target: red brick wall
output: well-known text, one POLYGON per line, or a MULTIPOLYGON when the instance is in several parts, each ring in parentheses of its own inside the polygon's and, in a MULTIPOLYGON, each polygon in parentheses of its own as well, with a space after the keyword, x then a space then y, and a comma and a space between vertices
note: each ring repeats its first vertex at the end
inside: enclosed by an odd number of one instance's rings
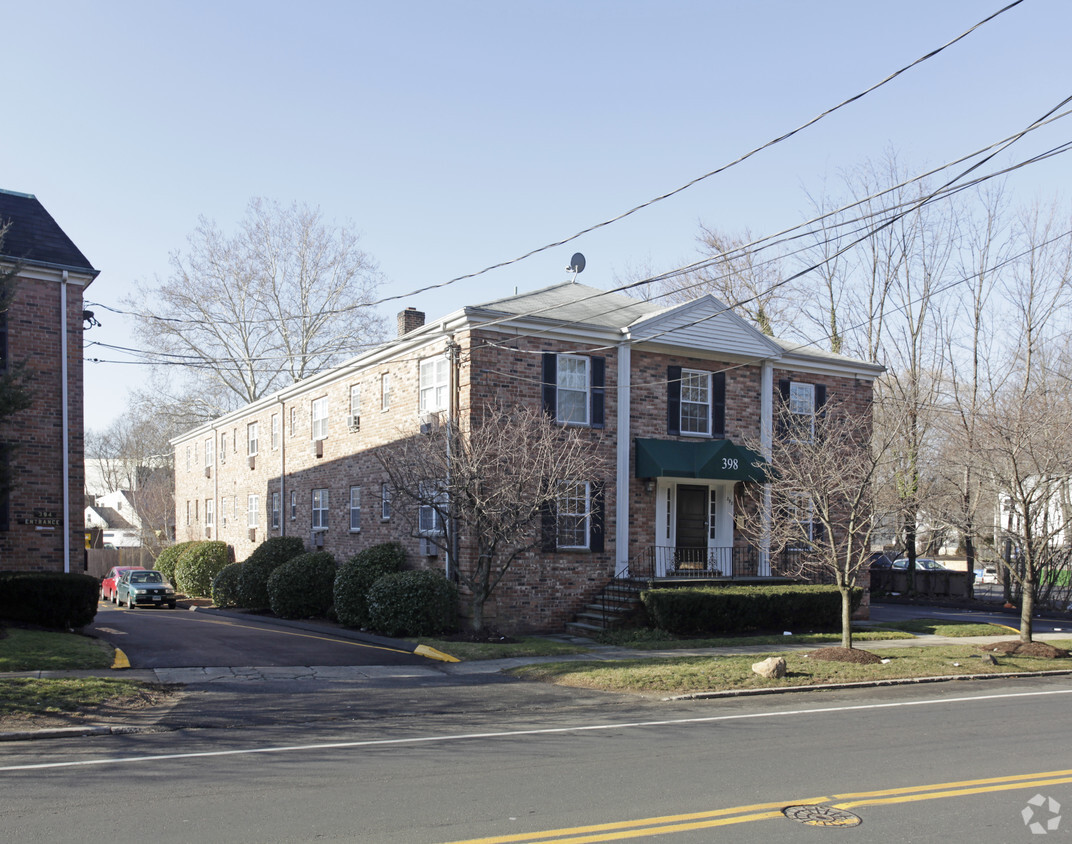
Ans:
MULTIPOLYGON (((10 530, 0 532, 0 569, 28 571, 64 571, 63 538, 63 448, 61 356, 61 286, 59 280, 46 280, 21 275, 8 316, 9 356, 14 361, 25 360, 32 372, 33 406, 7 420, 0 430, 0 439, 11 444, 15 486, 10 499, 10 530), (25 524, 39 519, 43 513, 58 520, 58 526, 25 524)), ((68 428, 70 557, 68 570, 81 573, 84 567, 84 461, 82 351, 82 287, 69 282, 67 289, 68 428)))

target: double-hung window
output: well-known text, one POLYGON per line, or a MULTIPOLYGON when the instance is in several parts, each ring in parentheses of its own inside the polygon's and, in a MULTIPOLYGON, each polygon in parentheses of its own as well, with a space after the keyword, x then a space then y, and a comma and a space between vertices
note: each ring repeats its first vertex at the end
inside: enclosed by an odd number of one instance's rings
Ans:
POLYGON ((205 523, 206 527, 214 527, 214 500, 210 498, 205 500, 205 523))
POLYGON ((281 507, 281 497, 280 492, 276 491, 271 493, 271 525, 272 529, 280 529, 281 507))
POLYGON ((348 422, 348 427, 355 431, 360 429, 361 409, 361 385, 355 384, 350 387, 350 414, 348 422))
POLYGON ((290 518, 292 521, 296 519, 297 509, 297 493, 295 490, 291 490, 290 495, 290 518))
POLYGON ((249 494, 247 500, 247 527, 254 528, 258 527, 259 519, 259 495, 255 494, 249 494))
POLYGON ((276 413, 271 415, 271 444, 272 450, 278 450, 280 443, 280 427, 281 425, 280 414, 276 413))
POLYGON ((253 456, 258 454, 258 429, 259 427, 257 422, 252 422, 247 425, 247 451, 248 455, 253 456))
POLYGON ((557 388, 557 417, 558 421, 570 424, 587 425, 589 420, 589 358, 561 354, 558 359, 557 388))
POLYGON ((811 441, 815 435, 815 419, 826 401, 826 385, 783 380, 779 384, 783 405, 779 423, 784 433, 792 439, 800 441, 811 441))
POLYGON ((448 360, 442 356, 438 356, 421 361, 419 369, 419 409, 421 413, 447 410, 449 397, 449 367, 448 360))
POLYGON ((381 519, 387 522, 391 517, 391 491, 389 483, 381 483, 381 519))
POLYGON ((381 411, 389 411, 391 402, 391 378, 390 373, 382 373, 380 382, 381 390, 381 411))
POLYGON ((222 464, 226 463, 226 459, 228 446, 228 436, 226 432, 221 432, 220 437, 220 463, 222 464))
POLYGON ((228 507, 229 501, 227 497, 221 497, 221 506, 220 510, 221 514, 221 528, 226 528, 228 524, 228 507))
POLYGON ((420 504, 418 514, 418 531, 422 536, 439 535, 444 534, 443 512, 447 502, 447 494, 440 483, 433 481, 420 482, 419 489, 420 504))
POLYGON ((361 528, 361 489, 357 486, 350 486, 349 516, 351 532, 359 532, 361 528))
POLYGON ((557 523, 556 528, 556 543, 558 548, 574 549, 589 548, 590 508, 590 484, 582 481, 564 481, 559 484, 556 500, 557 523))
POLYGON ((326 530, 328 527, 328 519, 329 493, 328 489, 314 489, 312 492, 312 528, 316 530, 326 530))
POLYGON ((311 408, 312 423, 311 426, 311 439, 315 441, 326 439, 328 434, 328 398, 325 396, 312 401, 311 408))
POLYGON ((546 352, 542 360, 542 409, 559 423, 573 425, 584 425, 596 428, 604 428, 605 406, 605 358, 598 356, 587 356, 546 352))
POLYGON ((215 457, 215 439, 211 437, 205 440, 204 454, 205 456, 204 464, 206 467, 210 467, 214 465, 215 457))
POLYGON ((681 375, 680 412, 680 431, 682 435, 692 435, 709 436, 711 432, 711 376, 709 372, 683 369, 681 375))

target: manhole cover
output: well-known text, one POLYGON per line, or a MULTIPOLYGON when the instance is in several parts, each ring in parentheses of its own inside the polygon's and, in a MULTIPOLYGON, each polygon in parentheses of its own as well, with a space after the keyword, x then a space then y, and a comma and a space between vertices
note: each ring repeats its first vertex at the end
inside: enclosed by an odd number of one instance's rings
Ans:
POLYGON ((850 812, 832 807, 819 805, 800 805, 783 808, 783 813, 787 818, 807 825, 823 827, 849 827, 856 826, 862 823, 862 818, 850 812))

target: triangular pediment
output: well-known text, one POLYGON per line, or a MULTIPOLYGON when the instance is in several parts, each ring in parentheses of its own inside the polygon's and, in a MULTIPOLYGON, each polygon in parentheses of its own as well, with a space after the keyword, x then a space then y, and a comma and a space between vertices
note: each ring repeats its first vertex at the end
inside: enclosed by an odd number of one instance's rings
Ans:
POLYGON ((636 343, 650 343, 662 346, 681 347, 740 357, 765 359, 780 358, 784 353, 782 347, 736 314, 715 297, 709 295, 664 310, 657 314, 639 319, 629 326, 629 334, 636 343))

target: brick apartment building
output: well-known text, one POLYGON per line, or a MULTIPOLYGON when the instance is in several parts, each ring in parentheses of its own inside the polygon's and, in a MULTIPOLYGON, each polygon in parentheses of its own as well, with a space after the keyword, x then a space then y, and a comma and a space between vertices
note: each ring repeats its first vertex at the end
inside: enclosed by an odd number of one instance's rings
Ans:
POLYGON ((0 504, 0 570, 82 572, 84 565, 83 349, 83 291, 99 274, 34 196, 0 190, 0 229, 6 226, 0 245, 0 266, 6 271, 17 269, 17 290, 8 312, 0 316, 0 368, 24 361, 31 373, 32 407, 0 422, 0 441, 13 476, 13 490, 0 504))
POLYGON ((240 561, 267 536, 296 535, 344 560, 362 548, 385 541, 402 541, 417 566, 443 568, 442 560, 397 518, 375 449, 447 411, 451 392, 462 415, 496 398, 540 404, 562 423, 600 428, 611 476, 574 487, 575 511, 587 514, 569 540, 515 561, 486 608, 487 624, 511 632, 559 630, 616 575, 631 569, 660 578, 678 573, 714 574, 752 581, 772 576, 770 556, 743 539, 734 521, 742 516, 740 489, 759 480, 758 455, 744 445, 770 442, 776 404, 785 401, 794 413, 810 414, 833 397, 870 421, 873 380, 883 371, 875 365, 782 342, 763 335, 711 296, 667 308, 573 282, 461 309, 429 324, 414 308, 400 313, 398 339, 188 432, 175 440, 177 540, 217 538, 232 544, 240 561))

